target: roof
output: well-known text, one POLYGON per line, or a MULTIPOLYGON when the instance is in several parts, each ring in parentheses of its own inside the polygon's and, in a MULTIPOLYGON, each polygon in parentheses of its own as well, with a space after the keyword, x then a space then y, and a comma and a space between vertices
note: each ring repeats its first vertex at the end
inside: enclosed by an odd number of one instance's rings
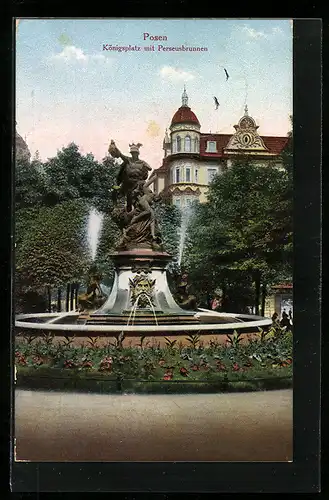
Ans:
POLYGON ((16 147, 19 147, 24 149, 28 149, 28 147, 26 143, 22 137, 16 132, 16 137, 15 139, 16 143, 16 147))
MULTIPOLYGON (((227 156, 223 151, 227 145, 233 134, 200 134, 200 155, 203 157, 211 157, 213 158, 227 156), (210 153, 206 152, 206 146, 208 141, 215 141, 217 146, 217 153, 210 153)), ((282 151, 290 138, 286 137, 260 136, 268 150, 266 153, 277 155, 281 154, 282 151)))
POLYGON ((24 157, 29 159, 31 155, 28 147, 26 143, 22 137, 16 131, 15 140, 16 157, 24 157))
MULTIPOLYGON (((227 158, 231 156, 223 151, 224 150, 233 134, 222 134, 200 133, 200 155, 191 152, 190 155, 197 156, 201 159, 210 159, 227 158), (210 141, 215 141, 217 146, 217 153, 212 153, 206 152, 207 142, 210 141)), ((265 156, 269 153, 273 155, 277 155, 281 154, 289 139, 288 137, 262 136, 261 137, 265 145, 269 150, 265 152, 265 156)), ((170 155, 163 159, 162 165, 157 170, 159 173, 167 171, 167 166, 173 157, 177 158, 178 156, 185 157, 190 153, 181 152, 179 153, 170 155)), ((256 156, 259 158, 262 156, 258 155, 256 156)))
POLYGON ((289 137, 281 137, 267 136, 262 137, 262 138, 266 147, 268 148, 271 153, 276 154, 281 154, 289 139, 289 137))
POLYGON ((214 158, 223 156, 223 150, 227 145, 229 141, 233 134, 200 134, 200 155, 204 157, 210 157, 214 158), (217 149, 217 153, 207 153, 206 150, 208 141, 216 142, 217 149))
POLYGON ((172 125, 180 123, 195 123, 199 125, 200 127, 200 125, 199 121, 194 113, 189 106, 181 106, 176 112, 173 117, 171 122, 171 126, 172 125))

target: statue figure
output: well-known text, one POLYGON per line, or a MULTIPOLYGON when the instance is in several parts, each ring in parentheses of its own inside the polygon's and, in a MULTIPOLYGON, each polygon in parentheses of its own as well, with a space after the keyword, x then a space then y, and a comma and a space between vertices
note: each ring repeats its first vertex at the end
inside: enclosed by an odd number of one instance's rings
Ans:
POLYGON ((89 283, 87 287, 86 293, 80 294, 78 297, 79 310, 89 310, 96 309, 103 305, 107 297, 103 292, 100 285, 100 282, 102 278, 99 273, 93 272, 90 277, 89 283))
POLYGON ((151 167, 145 162, 139 159, 139 151, 140 143, 130 145, 130 151, 132 158, 128 158, 121 153, 112 139, 108 151, 112 156, 123 160, 117 179, 118 186, 114 186, 114 195, 115 207, 111 214, 123 232, 121 240, 118 246, 119 250, 124 250, 137 247, 151 248, 155 250, 161 250, 161 238, 153 208, 154 203, 160 199, 149 187, 155 180, 156 174, 154 173, 148 178, 151 167))
POLYGON ((117 183, 120 188, 121 194, 126 195, 127 212, 132 211, 132 192, 137 186, 139 182, 147 180, 149 173, 152 169, 145 161, 139 159, 139 148, 143 145, 139 143, 129 145, 130 147, 131 158, 128 157, 122 154, 115 144, 115 143, 112 139, 108 151, 114 158, 120 158, 123 160, 117 178, 117 183))
POLYGON ((189 294, 188 290, 190 286, 188 283, 188 273, 183 273, 180 278, 177 285, 177 291, 175 295, 175 299, 178 304, 182 309, 191 310, 197 310, 197 305, 196 296, 189 294))
POLYGON ((140 308, 146 308, 150 307, 150 305, 154 306, 153 296, 154 288, 156 280, 151 279, 144 273, 135 275, 134 279, 129 279, 129 283, 131 292, 131 299, 132 305, 135 305, 140 308))

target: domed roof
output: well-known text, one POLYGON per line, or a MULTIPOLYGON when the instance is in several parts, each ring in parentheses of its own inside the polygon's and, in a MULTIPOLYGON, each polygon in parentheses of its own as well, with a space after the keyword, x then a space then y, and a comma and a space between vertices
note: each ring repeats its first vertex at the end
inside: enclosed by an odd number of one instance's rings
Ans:
POLYGON ((181 106, 176 112, 173 117, 171 122, 171 126, 172 125, 180 123, 195 123, 200 126, 200 125, 199 121, 194 113, 189 106, 181 106))
POLYGON ((200 126, 200 124, 195 114, 194 113, 188 105, 188 94, 187 96, 185 85, 184 86, 184 90, 182 96, 182 105, 176 112, 173 117, 171 122, 171 126, 176 124, 185 123, 194 123, 200 126))

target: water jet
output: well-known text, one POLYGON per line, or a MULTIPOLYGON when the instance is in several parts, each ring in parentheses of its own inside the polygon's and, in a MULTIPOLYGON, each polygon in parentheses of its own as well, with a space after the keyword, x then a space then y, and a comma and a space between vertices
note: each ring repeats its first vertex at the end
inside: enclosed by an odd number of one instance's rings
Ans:
MULTIPOLYGON (((169 336, 195 332, 206 335, 231 332, 235 330, 250 334, 261 328, 266 329, 272 324, 271 319, 253 315, 220 313, 203 309, 195 310, 181 307, 174 298, 168 286, 166 270, 173 257, 163 249, 160 229, 152 207, 160 198, 148 188, 155 178, 154 172, 149 178, 151 168, 144 162, 138 159, 140 143, 130 145, 131 158, 124 156, 112 140, 109 150, 111 156, 122 159, 116 187, 112 192, 114 207, 111 216, 121 229, 121 239, 112 257, 115 267, 115 279, 110 293, 102 305, 97 310, 86 309, 80 312, 59 313, 23 314, 17 315, 15 323, 16 333, 51 333, 58 336, 115 336, 122 332, 127 336, 169 336)), ((89 220, 89 241, 92 259, 96 257, 98 240, 103 219, 96 211, 92 211, 89 220)), ((183 217, 179 250, 179 266, 181 264, 190 213, 190 209, 183 217)))

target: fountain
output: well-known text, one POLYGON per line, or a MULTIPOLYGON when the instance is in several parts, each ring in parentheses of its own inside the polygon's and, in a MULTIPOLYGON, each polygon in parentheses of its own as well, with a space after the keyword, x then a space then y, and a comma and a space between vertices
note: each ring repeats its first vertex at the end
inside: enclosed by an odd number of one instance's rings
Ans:
POLYGON ((88 221, 87 238, 92 261, 95 261, 98 245, 100 235, 102 227, 103 219, 103 214, 101 214, 94 208, 92 208, 89 214, 88 221))
MULTIPOLYGON (((188 295, 185 281, 181 284, 180 297, 174 298, 168 286, 166 269, 172 258, 163 248, 160 229, 153 208, 159 197, 149 187, 154 181, 156 173, 150 175, 151 167, 145 162, 139 159, 139 149, 142 144, 130 144, 131 158, 123 155, 112 140, 109 147, 109 153, 115 158, 121 158, 122 161, 117 179, 117 185, 112 188, 111 194, 114 206, 111 215, 121 230, 121 240, 112 256, 115 266, 115 279, 110 293, 101 306, 95 300, 92 305, 98 307, 85 307, 83 311, 66 313, 21 314, 16 316, 15 326, 17 332, 46 332, 61 336, 113 336, 121 333, 132 336, 180 335, 187 332, 198 332, 198 334, 225 333, 237 330, 247 333, 257 331, 258 327, 265 328, 271 326, 271 319, 249 315, 220 313, 203 309, 197 309, 195 297, 188 295)), ((99 215, 94 211, 90 216, 90 242, 92 255, 95 258, 101 222, 99 215)), ((181 262, 188 221, 188 215, 182 222, 181 239, 179 252, 181 262)))
POLYGON ((178 263, 179 269, 181 266, 186 239, 188 226, 192 213, 192 209, 191 205, 187 205, 189 206, 183 208, 185 209, 181 211, 181 218, 180 235, 178 251, 178 263))

